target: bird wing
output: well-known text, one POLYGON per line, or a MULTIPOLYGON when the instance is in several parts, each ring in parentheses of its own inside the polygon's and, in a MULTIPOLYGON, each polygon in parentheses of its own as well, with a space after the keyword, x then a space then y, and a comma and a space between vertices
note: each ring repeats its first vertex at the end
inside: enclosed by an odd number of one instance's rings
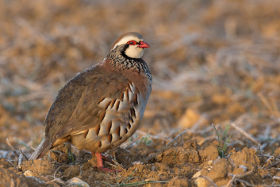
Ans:
POLYGON ((136 130, 143 116, 145 104, 139 104, 143 102, 139 89, 136 88, 135 84, 124 77, 114 74, 112 74, 106 77, 100 77, 94 86, 90 86, 86 88, 77 107, 70 118, 69 122, 77 125, 71 125, 72 129, 68 131, 72 142, 78 149, 85 149, 91 151, 103 152, 109 148, 116 147, 132 135, 136 130), (92 102, 91 98, 94 94, 94 97, 99 98, 97 102, 92 102))
POLYGON ((62 138, 71 135, 82 133, 86 130, 116 118, 119 116, 120 123, 129 123, 133 115, 135 115, 135 109, 130 107, 139 103, 139 91, 125 76, 120 73, 108 71, 100 66, 95 66, 77 75, 72 79, 60 90, 58 95, 49 111, 45 121, 46 127, 45 132, 46 136, 54 141, 59 138, 62 138))

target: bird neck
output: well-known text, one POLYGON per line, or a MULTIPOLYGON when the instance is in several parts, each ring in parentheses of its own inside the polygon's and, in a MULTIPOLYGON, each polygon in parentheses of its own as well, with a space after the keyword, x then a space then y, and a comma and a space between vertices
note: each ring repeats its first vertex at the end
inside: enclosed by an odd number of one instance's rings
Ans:
POLYGON ((125 53, 115 49, 113 50, 111 50, 107 57, 106 61, 110 63, 110 65, 116 68, 120 71, 129 70, 135 72, 139 73, 137 74, 142 74, 146 75, 149 80, 152 81, 152 78, 151 73, 145 61, 141 58, 131 58, 126 55, 125 54, 125 53))

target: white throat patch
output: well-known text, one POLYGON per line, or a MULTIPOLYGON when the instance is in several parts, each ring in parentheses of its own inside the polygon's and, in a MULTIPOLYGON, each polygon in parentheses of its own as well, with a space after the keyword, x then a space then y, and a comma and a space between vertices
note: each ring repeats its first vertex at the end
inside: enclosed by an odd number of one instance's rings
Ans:
POLYGON ((137 45, 131 45, 126 49, 125 53, 128 57, 133 58, 140 58, 142 57, 144 53, 144 49, 142 48, 137 47, 137 45))

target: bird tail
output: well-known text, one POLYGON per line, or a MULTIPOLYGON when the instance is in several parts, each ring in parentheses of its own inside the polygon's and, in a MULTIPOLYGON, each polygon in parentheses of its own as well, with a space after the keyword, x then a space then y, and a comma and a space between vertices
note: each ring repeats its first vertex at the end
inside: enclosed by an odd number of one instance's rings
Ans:
POLYGON ((51 147, 52 145, 52 141, 51 143, 50 139, 48 139, 44 138, 42 141, 31 156, 30 156, 29 160, 38 159, 43 157, 51 147))

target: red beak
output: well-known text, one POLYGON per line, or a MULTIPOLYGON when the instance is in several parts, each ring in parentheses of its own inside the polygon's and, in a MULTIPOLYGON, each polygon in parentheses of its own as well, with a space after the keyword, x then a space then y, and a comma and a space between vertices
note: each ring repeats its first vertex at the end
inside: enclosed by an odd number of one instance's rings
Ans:
POLYGON ((149 48, 150 46, 146 43, 142 41, 138 42, 141 44, 137 47, 142 48, 149 48))

